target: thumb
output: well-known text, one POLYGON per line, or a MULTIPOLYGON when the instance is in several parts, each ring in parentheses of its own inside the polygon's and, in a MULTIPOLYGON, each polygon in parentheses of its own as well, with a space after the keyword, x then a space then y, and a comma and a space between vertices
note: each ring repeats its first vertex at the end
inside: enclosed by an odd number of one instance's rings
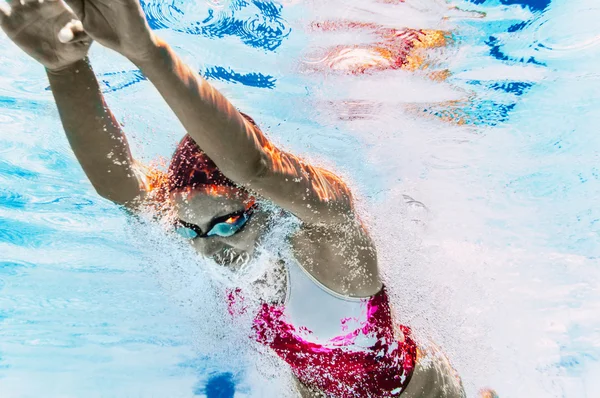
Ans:
POLYGON ((70 9, 81 21, 84 17, 84 6, 83 2, 86 0, 61 0, 65 5, 68 9, 70 9))
POLYGON ((59 31, 58 36, 58 40, 62 43, 72 43, 82 41, 91 40, 84 30, 81 21, 73 19, 69 22, 59 31))

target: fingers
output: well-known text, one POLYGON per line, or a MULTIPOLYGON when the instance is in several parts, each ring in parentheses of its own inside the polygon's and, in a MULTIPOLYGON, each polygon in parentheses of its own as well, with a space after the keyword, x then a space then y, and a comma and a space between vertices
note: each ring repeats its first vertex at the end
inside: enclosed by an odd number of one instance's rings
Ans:
POLYGON ((59 1, 57 0, 5 0, 8 4, 12 5, 19 4, 24 5, 32 3, 44 3, 44 1, 50 2, 53 1, 59 1))
MULTIPOLYGON (((19 5, 19 4, 23 6, 28 4, 35 3, 42 3, 45 1, 43 0, 6 0, 6 3, 11 6, 19 5)), ((45 0, 48 1, 57 1, 55 0, 45 0)))
POLYGON ((15 21, 19 21, 20 18, 17 14, 16 16, 12 5, 8 2, 0 0, 0 26, 5 33, 9 34, 15 21))
POLYGON ((64 0, 63 3, 81 20, 83 20, 84 16, 83 9, 83 0, 64 0))
POLYGON ((12 11, 12 7, 7 2, 1 1, 0 2, 0 24, 3 28, 11 15, 12 11))
POLYGON ((0 0, 0 23, 5 23, 15 12, 15 8, 27 6, 33 6, 42 4, 45 2, 56 2, 60 0, 0 0))
POLYGON ((9 4, 8 4, 4 2, 0 2, 0 23, 2 23, 6 18, 10 17, 12 10, 12 9, 9 4))

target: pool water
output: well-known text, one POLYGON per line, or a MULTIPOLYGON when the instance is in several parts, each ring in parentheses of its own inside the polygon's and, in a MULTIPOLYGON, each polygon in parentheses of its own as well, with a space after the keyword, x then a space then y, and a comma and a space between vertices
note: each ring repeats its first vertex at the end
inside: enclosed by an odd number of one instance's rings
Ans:
MULTIPOLYGON (((595 206, 600 193, 599 136, 600 75, 596 64, 600 61, 600 6, 591 0, 479 0, 447 2, 441 0, 249 1, 241 0, 175 1, 143 1, 150 25, 194 68, 229 97, 243 111, 253 116, 277 144, 336 171, 354 188, 362 215, 378 243, 382 269, 400 320, 412 326, 419 337, 440 344, 462 376, 469 396, 485 385, 495 388, 501 397, 596 397, 600 395, 600 263, 600 210, 595 206), (428 30, 430 43, 407 64, 385 67, 385 32, 405 28, 428 30)), ((160 226, 134 220, 94 193, 66 143, 43 70, 1 35, 0 44, 0 140, 0 398, 43 397, 291 397, 289 374, 275 360, 257 351, 246 339, 246 323, 231 322, 220 299, 219 272, 161 231, 160 226)), ((155 90, 129 62, 95 44, 90 55, 110 107, 125 126, 135 157, 146 162, 168 157, 184 132, 155 90)))

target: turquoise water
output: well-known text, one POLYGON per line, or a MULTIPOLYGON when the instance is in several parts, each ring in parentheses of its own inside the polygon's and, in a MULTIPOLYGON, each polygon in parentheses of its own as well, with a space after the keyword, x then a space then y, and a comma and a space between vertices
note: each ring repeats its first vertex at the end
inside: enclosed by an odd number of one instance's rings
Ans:
MULTIPOLYGON (((598 165, 600 80, 596 65, 600 57, 599 7, 590 0, 497 0, 448 3, 440 0, 373 1, 148 1, 143 3, 151 25, 194 67, 261 124, 278 144, 342 174, 355 189, 364 216, 378 242, 385 276, 395 301, 398 317, 443 347, 463 377, 470 397, 482 386, 493 386, 502 397, 596 397, 600 392, 600 319, 599 219, 600 170, 598 165), (365 30, 325 32, 311 28, 314 22, 341 20, 453 32, 453 45, 433 50, 428 71, 389 70, 355 75, 327 69, 320 50, 334 46, 376 43, 377 37, 365 30), (428 77, 430 71, 450 70, 449 78, 439 82, 428 77), (404 198, 405 194, 424 204, 428 210, 404 198)), ((276 397, 289 395, 289 378, 281 366, 257 352, 244 338, 244 326, 230 323, 220 302, 217 271, 162 234, 159 227, 134 222, 116 207, 96 196, 72 155, 63 134, 43 70, 2 36, 0 45, 0 165, 0 397, 276 397)), ((183 131, 151 85, 125 60, 95 45, 91 58, 111 107, 124 126, 137 158, 146 161, 169 156, 183 131)))

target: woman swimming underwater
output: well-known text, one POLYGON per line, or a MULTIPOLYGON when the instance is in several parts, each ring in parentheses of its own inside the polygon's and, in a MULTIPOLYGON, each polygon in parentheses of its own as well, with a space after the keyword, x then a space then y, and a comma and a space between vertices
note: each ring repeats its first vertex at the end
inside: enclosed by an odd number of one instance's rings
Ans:
POLYGON ((271 219, 284 212, 299 218, 300 227, 289 237, 290 255, 282 260, 286 270, 285 299, 277 302, 265 300, 255 318, 252 332, 258 342, 268 347, 289 365, 297 380, 298 393, 303 397, 465 397, 460 380, 442 354, 421 351, 412 339, 410 328, 394 323, 386 291, 379 276, 375 246, 355 213, 351 192, 341 179, 326 170, 309 165, 296 156, 276 148, 249 117, 241 113, 222 95, 183 63, 170 47, 150 30, 138 0, 67 0, 69 7, 57 0, 10 0, 0 11, 0 24, 10 39, 45 67, 68 141, 82 167, 98 194, 136 213, 147 201, 160 199, 171 207, 176 217, 175 230, 189 241, 196 251, 223 266, 234 266, 251 258, 271 219), (132 157, 123 131, 106 104, 86 55, 93 40, 130 59, 158 90, 188 132, 180 143, 162 183, 140 172, 141 168, 132 157), (271 202, 279 209, 276 213, 259 203, 271 202))

